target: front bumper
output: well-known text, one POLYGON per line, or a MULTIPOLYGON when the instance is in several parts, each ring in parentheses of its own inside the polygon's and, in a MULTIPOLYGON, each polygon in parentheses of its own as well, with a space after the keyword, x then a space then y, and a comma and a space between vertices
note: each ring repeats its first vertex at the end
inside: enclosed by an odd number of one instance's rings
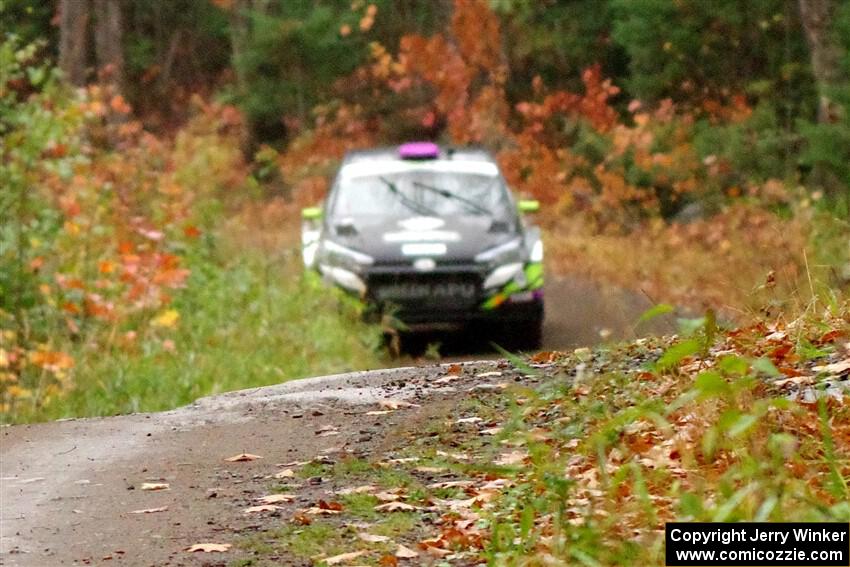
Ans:
POLYGON ((432 271, 423 273, 406 266, 373 266, 359 275, 364 285, 354 292, 349 285, 348 292, 366 302, 367 313, 391 315, 408 325, 437 324, 456 324, 480 321, 518 321, 541 320, 543 316, 543 271, 541 263, 533 262, 525 265, 523 271, 505 285, 492 289, 482 289, 486 273, 480 265, 443 265, 432 271))

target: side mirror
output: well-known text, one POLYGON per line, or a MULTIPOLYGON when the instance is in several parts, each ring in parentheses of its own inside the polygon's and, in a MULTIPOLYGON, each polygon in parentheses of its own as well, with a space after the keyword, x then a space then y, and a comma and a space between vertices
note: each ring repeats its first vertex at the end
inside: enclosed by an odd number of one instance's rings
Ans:
POLYGON ((540 204, 538 200, 520 200, 518 203, 518 208, 519 212, 525 214, 538 212, 540 208, 540 204))
POLYGON ((322 218, 323 210, 319 207, 309 207, 302 209, 302 219, 307 220, 318 220, 322 218))

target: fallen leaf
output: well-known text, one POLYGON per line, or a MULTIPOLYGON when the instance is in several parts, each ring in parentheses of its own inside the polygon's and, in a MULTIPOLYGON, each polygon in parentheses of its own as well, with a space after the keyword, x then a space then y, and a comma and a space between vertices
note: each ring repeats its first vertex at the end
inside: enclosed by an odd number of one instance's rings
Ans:
POLYGON ((340 514, 343 509, 343 505, 338 502, 327 502, 323 500, 319 500, 318 505, 309 508, 304 511, 306 514, 313 515, 335 515, 340 514))
POLYGON ((455 423, 460 424, 470 424, 477 423, 483 421, 483 419, 477 416, 471 416, 473 417, 462 418, 458 419, 455 423))
POLYGON ((251 461, 264 458, 262 456, 251 454, 245 453, 241 453, 225 459, 225 461, 230 462, 240 462, 251 461))
POLYGON ((226 552, 233 546, 230 544, 206 543, 198 543, 200 544, 195 544, 185 549, 185 551, 192 552, 203 552, 207 553, 212 552, 226 552))
POLYGON ((337 515, 341 513, 341 512, 337 510, 333 510, 314 506, 306 509, 302 512, 305 514, 312 515, 337 515))
POLYGON ((262 497, 255 499, 264 504, 286 503, 294 501, 295 498, 294 495, 288 494, 273 494, 262 497))
POLYGON ((448 375, 443 377, 436 379, 431 382, 434 384, 441 385, 450 383, 459 379, 460 377, 456 375, 448 375))
POLYGON ((485 372, 476 374, 476 378, 480 378, 497 377, 502 376, 502 373, 498 371, 491 371, 489 372, 485 372))
POLYGON ((453 375, 457 375, 461 374, 462 370, 462 366, 459 364, 454 363, 448 366, 447 370, 447 374, 453 375))
POLYGON ((798 376, 777 380, 772 382, 773 385, 780 387, 790 384, 797 384, 810 383, 814 381, 814 377, 810 376, 798 376))
POLYGON ((478 487, 479 491, 487 491, 498 490, 513 485, 512 481, 504 478, 498 478, 493 480, 489 481, 478 487))
POLYGON ((378 535, 367 533, 357 533, 358 537, 363 541, 370 543, 379 543, 386 542, 390 540, 390 538, 386 536, 378 535))
POLYGON ((168 510, 168 506, 162 506, 162 507, 134 510, 129 513, 131 514, 145 514, 163 512, 168 510))
POLYGON ((295 472, 291 469, 285 469, 273 475, 273 478, 278 479, 291 478, 295 477, 295 472))
POLYGON ((367 553, 365 550, 359 550, 361 551, 350 552, 341 554, 323 559, 323 562, 329 565, 335 565, 341 563, 347 562, 359 557, 367 553))
POLYGON ((412 511, 420 509, 419 507, 408 504, 403 502, 393 501, 385 504, 379 505, 374 508, 377 511, 387 512, 404 511, 412 511))
POLYGON ((363 415, 370 416, 380 416, 389 414, 393 413, 393 410, 373 410, 371 411, 365 412, 365 414, 363 415))
POLYGON ((399 545, 396 551, 395 556, 399 558, 413 558, 418 557, 419 554, 415 551, 400 544, 399 545))
POLYGON ((166 490, 170 488, 169 483, 158 482, 160 483, 152 482, 146 482, 141 484, 140 490, 147 491, 151 491, 166 490))
POLYGON ((373 494, 377 499, 383 502, 390 502, 398 500, 401 498, 400 495, 388 492, 383 491, 373 494))
POLYGON ((395 464, 401 464, 412 463, 417 461, 420 459, 417 457, 406 457, 402 458, 395 458, 387 460, 386 463, 395 464))
POLYGON ((333 427, 325 427, 317 431, 316 434, 319 437, 326 437, 339 435, 340 433, 337 428, 333 427))
POLYGON ((452 510, 457 511, 463 509, 470 508, 477 503, 479 503, 476 497, 465 499, 448 500, 436 499, 435 498, 434 502, 442 507, 446 507, 452 510))
POLYGON ((527 453, 523 451, 511 451, 513 452, 505 453, 501 454, 499 458, 495 462, 495 464, 503 466, 508 466, 520 464, 528 457, 527 453))
POLYGON ((338 502, 328 502, 324 500, 319 500, 318 506, 323 509, 333 510, 335 511, 339 511, 343 510, 343 505, 338 502))
POLYGON ((469 480, 461 480, 459 481, 450 481, 433 483, 427 486, 432 489, 441 489, 459 487, 468 487, 474 485, 474 482, 469 480))
POLYGON ((402 400, 385 399, 383 400, 379 400, 378 404, 383 407, 392 410, 396 410, 400 408, 407 408, 420 407, 419 405, 409 402, 402 400))
POLYGON ((502 428, 500 427, 492 427, 490 428, 482 429, 479 434, 491 436, 497 435, 502 432, 502 428))
POLYGON ((335 492, 338 495, 346 495, 353 494, 368 493, 373 491, 377 489, 377 487, 373 485, 363 485, 356 487, 343 489, 335 492))
POLYGON ((842 331, 835 329, 827 332, 819 338, 816 342, 816 344, 821 345, 832 343, 839 339, 843 335, 842 331))
POLYGON ((394 567, 398 565, 398 559, 391 555, 385 555, 380 558, 379 563, 382 567, 394 567))
POLYGON ((442 451, 438 451, 435 453, 439 456, 448 457, 456 460, 463 461, 467 461, 471 459, 467 454, 463 453, 449 453, 442 451))
POLYGON ((418 472, 429 474, 435 474, 444 472, 448 469, 445 467, 420 466, 413 469, 418 472))
POLYGON ((264 505, 253 506, 244 510, 244 513, 248 514, 251 513, 272 512, 282 510, 281 506, 266 504, 264 505))
POLYGON ((293 462, 275 464, 277 465, 275 466, 282 467, 299 467, 310 463, 310 461, 291 461, 293 462))
POLYGON ((819 366, 814 367, 813 370, 817 372, 824 372, 836 375, 842 374, 846 372, 850 371, 850 359, 846 359, 838 362, 825 365, 819 366))
POLYGON ((445 555, 451 555, 452 551, 445 549, 440 548, 433 545, 427 545, 419 544, 425 552, 439 558, 447 556, 445 555))

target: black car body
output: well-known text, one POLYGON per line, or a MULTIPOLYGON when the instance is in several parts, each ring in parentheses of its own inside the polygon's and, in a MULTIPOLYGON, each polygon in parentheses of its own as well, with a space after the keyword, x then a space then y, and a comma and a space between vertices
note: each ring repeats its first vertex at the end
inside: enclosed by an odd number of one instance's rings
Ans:
POLYGON ((478 148, 442 149, 431 143, 415 142, 394 147, 348 153, 343 160, 323 208, 304 209, 303 255, 306 268, 317 271, 323 279, 352 293, 376 309, 390 312, 411 328, 485 321, 499 323, 530 348, 540 341, 543 314, 543 249, 539 229, 529 224, 522 213, 537 210, 537 201, 515 201, 492 155, 478 148))

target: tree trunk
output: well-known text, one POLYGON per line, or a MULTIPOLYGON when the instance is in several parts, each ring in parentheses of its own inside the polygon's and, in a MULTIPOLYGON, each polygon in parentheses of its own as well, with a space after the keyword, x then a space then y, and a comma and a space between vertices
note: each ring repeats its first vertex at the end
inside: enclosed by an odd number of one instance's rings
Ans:
POLYGON ((120 0, 94 0, 94 5, 96 16, 94 32, 96 56, 98 70, 102 79, 112 83, 121 92, 124 78, 123 34, 123 16, 120 0))
POLYGON ((800 14, 802 23, 810 49, 813 74, 817 82, 820 99, 819 106, 818 120, 823 123, 835 122, 841 115, 841 110, 829 94, 840 85, 846 84, 847 78, 842 68, 843 48, 831 28, 837 5, 837 0, 799 0, 800 14))
POLYGON ((90 5, 88 0, 60 0, 60 30, 59 53, 59 65, 69 82, 74 85, 79 86, 85 84, 88 48, 88 25, 90 18, 90 5))

